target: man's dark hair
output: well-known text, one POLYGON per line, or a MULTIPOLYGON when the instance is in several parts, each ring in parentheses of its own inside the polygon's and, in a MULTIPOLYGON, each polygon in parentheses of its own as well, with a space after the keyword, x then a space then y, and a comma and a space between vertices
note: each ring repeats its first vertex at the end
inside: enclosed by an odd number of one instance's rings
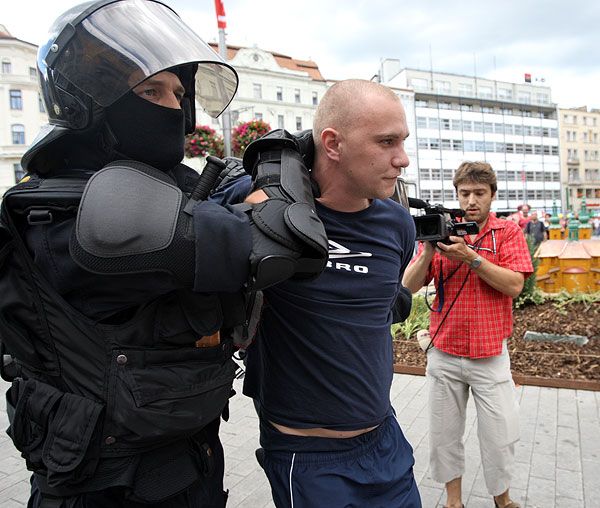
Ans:
POLYGON ((456 171, 453 181, 454 188, 458 190, 458 186, 463 183, 481 183, 490 185, 493 196, 497 190, 497 182, 496 175, 491 165, 485 162, 479 161, 472 162, 468 161, 462 163, 456 171))

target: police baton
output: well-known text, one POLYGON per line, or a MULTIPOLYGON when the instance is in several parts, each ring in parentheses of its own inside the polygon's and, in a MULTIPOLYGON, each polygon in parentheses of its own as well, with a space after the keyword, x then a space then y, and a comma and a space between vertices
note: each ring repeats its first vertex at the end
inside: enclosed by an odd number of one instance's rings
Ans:
POLYGON ((217 180, 222 171, 226 166, 225 162, 218 158, 213 156, 207 156, 207 162, 201 174, 198 182, 190 196, 191 200, 196 201, 202 201, 207 199, 217 180))

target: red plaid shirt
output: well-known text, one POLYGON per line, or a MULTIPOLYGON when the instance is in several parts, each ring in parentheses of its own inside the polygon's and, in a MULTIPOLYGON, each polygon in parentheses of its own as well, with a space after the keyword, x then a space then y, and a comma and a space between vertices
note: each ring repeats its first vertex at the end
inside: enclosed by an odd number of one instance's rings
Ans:
MULTIPOLYGON (((432 308, 437 309, 440 296, 440 260, 443 277, 444 304, 440 312, 431 313, 430 333, 436 348, 450 354, 472 358, 484 358, 500 354, 503 340, 511 336, 513 327, 512 314, 512 298, 491 287, 476 274, 466 263, 449 260, 436 252, 430 265, 426 278, 426 284, 434 278, 437 292, 432 308), (455 271, 448 281, 444 279, 455 271)), ((519 226, 512 221, 499 219, 491 212, 487 222, 472 244, 479 255, 497 265, 524 274, 526 278, 534 271, 525 238, 519 226)), ((423 248, 420 244, 419 255, 423 248)))

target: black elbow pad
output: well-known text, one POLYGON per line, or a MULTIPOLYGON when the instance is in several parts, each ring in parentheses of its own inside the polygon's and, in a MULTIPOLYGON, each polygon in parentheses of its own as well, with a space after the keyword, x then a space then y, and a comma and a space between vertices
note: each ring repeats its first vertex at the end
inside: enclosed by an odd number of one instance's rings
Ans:
POLYGON ((244 167, 252 176, 253 183, 252 190, 263 190, 270 199, 255 205, 241 205, 248 214, 251 222, 253 242, 251 261, 252 284, 254 288, 261 289, 289 277, 306 278, 318 276, 326 266, 328 251, 327 238, 323 224, 316 214, 311 179, 295 138, 283 130, 277 130, 254 142, 249 146, 244 156, 244 167))

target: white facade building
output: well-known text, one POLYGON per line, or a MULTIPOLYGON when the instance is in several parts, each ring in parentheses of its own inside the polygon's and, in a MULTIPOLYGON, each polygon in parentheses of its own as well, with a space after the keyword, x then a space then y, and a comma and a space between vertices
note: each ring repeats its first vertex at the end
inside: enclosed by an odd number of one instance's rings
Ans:
MULTIPOLYGON (((237 123, 255 119, 261 119, 269 123, 272 129, 283 128, 291 132, 312 128, 315 111, 322 96, 334 82, 328 81, 322 76, 316 63, 312 61, 297 60, 285 55, 256 48, 245 48, 234 46, 228 46, 228 63, 234 67, 238 74, 240 82, 236 95, 230 106, 233 128, 237 123)), ((415 93, 410 89, 389 85, 400 96, 406 112, 408 125, 411 136, 406 140, 405 147, 411 162, 404 175, 407 180, 416 184, 418 178, 417 165, 417 142, 415 134, 415 93)), ((220 121, 212 119, 198 109, 198 123, 206 124, 222 131, 220 121)), ((216 43, 210 43, 214 50, 218 52, 216 43)))
MULTIPOLYGON (((291 132, 311 128, 316 106, 328 87, 315 62, 294 59, 288 56, 255 48, 246 48, 235 46, 228 46, 228 63, 234 67, 239 77, 239 86, 235 97, 230 106, 232 129, 239 123, 254 119, 261 119, 269 124, 272 129, 283 128, 291 132)), ((198 124, 203 123, 222 130, 219 120, 214 120, 198 110, 198 124)), ((217 44, 210 43, 214 50, 218 52, 217 44)))
POLYGON ((34 139, 42 125, 46 123, 47 119, 38 89, 38 79, 36 67, 37 46, 33 44, 14 38, 2 24, 0 27, 0 196, 20 179, 23 174, 20 163, 20 159, 34 139))
POLYGON ((386 84, 393 87, 412 88, 415 93, 414 122, 417 128, 412 130, 417 141, 417 156, 411 163, 411 174, 417 173, 418 196, 433 203, 443 203, 449 207, 457 207, 458 203, 452 180, 455 170, 465 160, 483 160, 491 164, 497 174, 498 190, 493 210, 514 209, 522 203, 528 203, 533 209, 550 211, 555 201, 560 210, 561 202, 558 125, 556 107, 551 104, 550 87, 497 81, 469 76, 409 69, 403 69, 386 84))

